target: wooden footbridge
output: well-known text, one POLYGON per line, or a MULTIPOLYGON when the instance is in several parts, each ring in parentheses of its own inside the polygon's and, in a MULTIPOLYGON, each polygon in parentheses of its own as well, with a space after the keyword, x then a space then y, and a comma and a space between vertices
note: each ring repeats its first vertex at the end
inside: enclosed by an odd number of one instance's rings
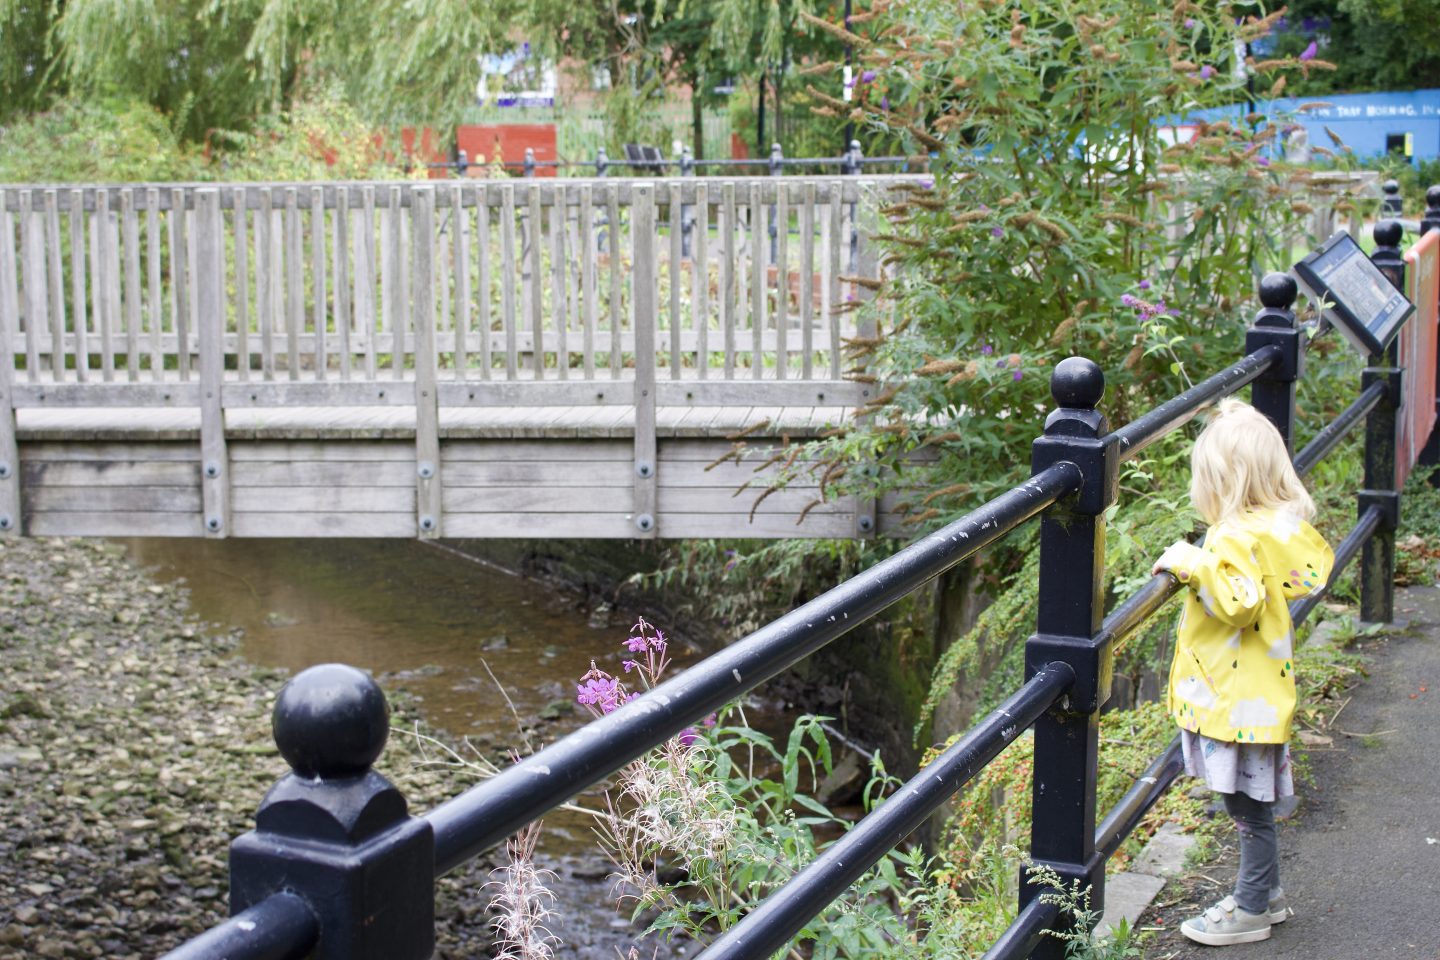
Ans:
POLYGON ((897 527, 887 502, 822 495, 819 478, 756 501, 736 488, 763 484, 775 449, 838 425, 875 390, 846 372, 841 341, 865 334, 848 306, 865 295, 852 278, 876 274, 866 225, 888 193, 915 179, 853 177, 254 185, 0 186, 0 531, 36 535, 411 537, 843 537, 882 534, 897 527), (743 431, 749 454, 714 465, 743 431))
MULTIPOLYGON (((890 500, 826 492, 818 471, 757 502, 786 446, 840 425, 877 392, 844 359, 844 340, 874 335, 853 310, 879 266, 869 237, 893 195, 925 177, 525 180, 377 183, 67 186, 0 185, 0 534, 61 535, 424 537, 851 537, 903 532, 890 500), (744 455, 724 458, 743 433, 744 455)), ((1336 197, 1373 190, 1374 174, 1336 174, 1326 189, 1336 197)), ((1335 224, 1333 199, 1315 212, 1313 232, 1325 237, 1335 224)), ((1184 209, 1156 214, 1175 231, 1190 223, 1184 209)))

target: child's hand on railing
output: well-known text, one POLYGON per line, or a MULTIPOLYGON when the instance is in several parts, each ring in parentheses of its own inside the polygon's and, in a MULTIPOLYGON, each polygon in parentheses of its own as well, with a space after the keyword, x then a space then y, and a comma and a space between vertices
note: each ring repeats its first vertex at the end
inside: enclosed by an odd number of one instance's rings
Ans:
POLYGON ((1170 545, 1155 562, 1152 568, 1152 575, 1156 575, 1162 572, 1173 572, 1179 569, 1189 569, 1190 552, 1195 548, 1183 539, 1170 545))

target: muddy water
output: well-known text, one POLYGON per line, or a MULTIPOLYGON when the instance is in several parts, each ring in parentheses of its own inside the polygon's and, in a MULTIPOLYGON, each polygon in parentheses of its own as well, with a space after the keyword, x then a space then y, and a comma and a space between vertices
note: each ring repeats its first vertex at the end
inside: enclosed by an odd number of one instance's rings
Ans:
MULTIPOLYGON (((613 670, 629 625, 625 618, 596 616, 577 597, 460 555, 443 546, 410 541, 272 540, 152 540, 123 541, 133 557, 162 580, 183 581, 197 616, 223 627, 243 629, 242 654, 256 664, 299 670, 316 663, 343 661, 373 672, 386 687, 402 687, 417 698, 424 720, 454 737, 465 737, 489 755, 521 747, 516 720, 486 669, 503 684, 517 714, 545 740, 556 738, 587 719, 573 708, 574 683, 593 657, 613 670)), ((560 956, 611 956, 630 923, 619 919, 607 894, 607 864, 597 850, 586 817, 561 812, 547 817, 539 858, 557 874, 560 917, 551 927, 568 942, 560 956)), ((678 651, 682 662, 696 656, 678 651)), ((467 783, 457 774, 457 791, 467 783)))

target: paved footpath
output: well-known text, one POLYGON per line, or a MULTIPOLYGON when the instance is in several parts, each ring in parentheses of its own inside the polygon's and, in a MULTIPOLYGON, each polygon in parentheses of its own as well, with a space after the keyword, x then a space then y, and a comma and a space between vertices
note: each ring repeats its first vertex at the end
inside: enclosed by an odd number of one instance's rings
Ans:
MULTIPOLYGON (((1400 589, 1396 597, 1396 617, 1410 622, 1409 631, 1370 646, 1369 678, 1360 683, 1334 726, 1335 748, 1312 751, 1315 786, 1296 786, 1302 796, 1299 814, 1281 827, 1281 879, 1295 914, 1265 942, 1217 948, 1192 944, 1178 934, 1178 923, 1197 912, 1192 901, 1146 912, 1141 925, 1163 924, 1168 930, 1152 942, 1145 955, 1156 960, 1292 958, 1314 960, 1440 960, 1440 587, 1400 589)), ((1229 889, 1235 874, 1233 843, 1227 861, 1199 872, 1225 884, 1224 889, 1201 884, 1194 894, 1211 903, 1229 889)))

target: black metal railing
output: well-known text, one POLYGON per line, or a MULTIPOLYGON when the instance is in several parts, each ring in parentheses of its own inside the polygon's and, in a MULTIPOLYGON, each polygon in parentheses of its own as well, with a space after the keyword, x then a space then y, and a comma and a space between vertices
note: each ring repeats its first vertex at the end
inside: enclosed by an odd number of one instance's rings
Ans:
MULTIPOLYGON (((883 166, 899 168, 903 173, 917 166, 928 166, 931 158, 926 154, 865 156, 858 140, 852 140, 844 153, 833 157, 786 157, 780 143, 773 144, 769 155, 761 158, 734 158, 696 159, 687 146, 672 158, 656 154, 640 158, 611 158, 604 147, 598 149, 594 160, 538 160, 532 147, 525 148, 523 159, 518 161, 497 160, 492 163, 506 169, 519 171, 523 177, 535 177, 541 170, 566 171, 606 178, 616 171, 640 176, 695 176, 709 169, 731 172, 763 168, 769 176, 782 176, 789 167, 808 171, 820 168, 834 168, 842 175, 860 175, 866 167, 883 166)), ((430 162, 425 165, 430 170, 449 170, 457 177, 466 177, 471 167, 485 167, 493 164, 474 160, 463 150, 456 150, 455 160, 430 162)))
MULTIPOLYGON (((1292 443, 1295 383, 1303 374, 1306 339, 1295 318, 1296 283, 1284 273, 1260 281, 1261 304, 1242 359, 1126 426, 1111 432, 1098 407, 1104 391, 1103 372, 1091 361, 1073 357, 1056 364, 1050 386, 1057 405, 1032 448, 1032 478, 606 715, 420 817, 409 817, 399 791, 370 769, 385 741, 384 697, 369 676, 339 664, 313 668, 289 681, 276 703, 276 742, 293 769, 260 804, 255 831, 235 841, 231 854, 231 919, 166 955, 171 960, 250 960, 303 957, 420 960, 433 950, 434 879, 503 841, 515 831, 849 631, 1036 516, 1040 516, 1040 591, 1035 634, 1026 643, 1026 680, 1016 693, 701 953, 703 960, 760 960, 771 955, 950 798, 1025 729, 1035 729, 1032 862, 1090 887, 1092 910, 1104 910, 1104 865, 1181 771, 1177 737, 1097 826, 1098 716, 1110 696, 1113 649, 1182 589, 1170 573, 1159 574, 1103 617, 1104 513, 1118 498, 1119 465, 1223 398, 1250 384, 1252 400, 1292 443)), ((1358 399, 1294 458, 1305 471, 1363 422, 1366 426, 1366 488, 1358 493, 1359 522, 1338 546, 1332 580, 1361 555, 1362 618, 1389 619, 1398 492, 1394 490, 1393 442, 1400 381, 1393 353, 1371 358, 1358 399)), ((1064 943, 1043 933, 1071 921, 1035 884, 1022 884, 1018 917, 985 956, 1060 958, 1064 943)), ((1394 274, 1400 231, 1385 223, 1376 228, 1376 263, 1394 274)), ((1292 603, 1292 617, 1301 622, 1328 589, 1292 603)))

